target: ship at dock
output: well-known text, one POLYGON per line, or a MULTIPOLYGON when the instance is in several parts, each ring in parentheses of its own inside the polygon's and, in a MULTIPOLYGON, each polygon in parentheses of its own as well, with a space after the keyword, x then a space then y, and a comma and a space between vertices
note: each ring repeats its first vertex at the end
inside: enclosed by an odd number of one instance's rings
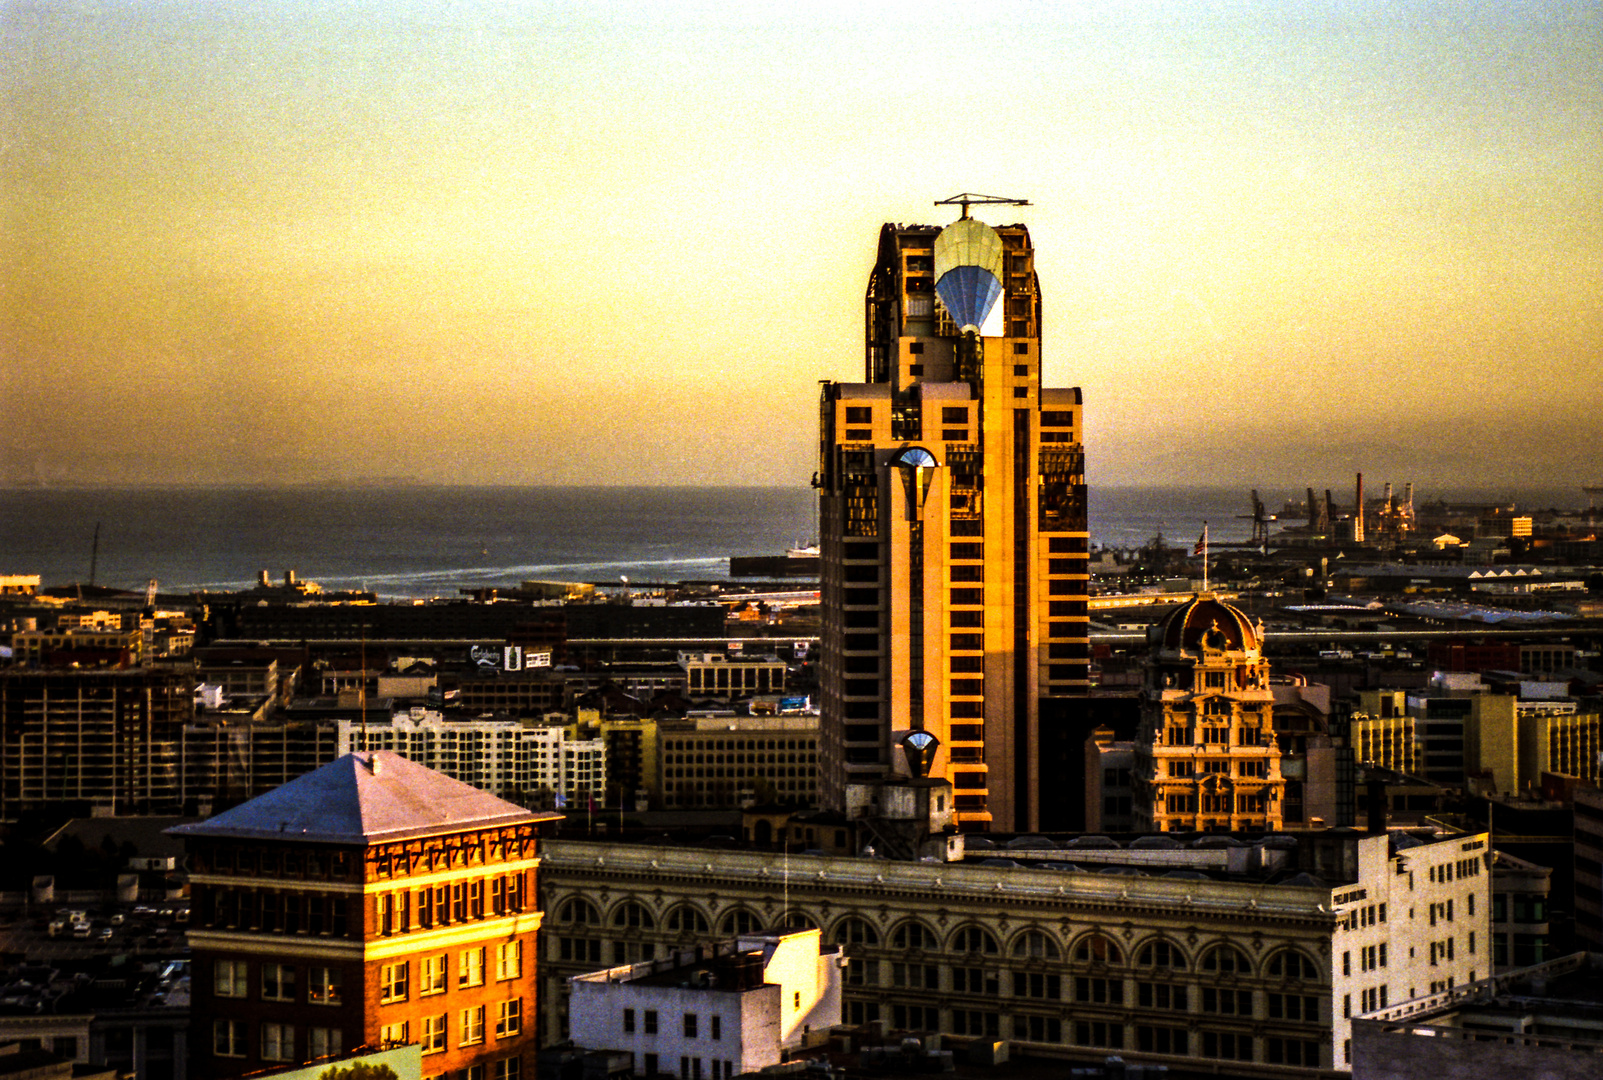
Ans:
POLYGON ((820 548, 816 542, 795 545, 781 555, 729 556, 729 576, 735 578, 818 578, 820 571, 820 548))

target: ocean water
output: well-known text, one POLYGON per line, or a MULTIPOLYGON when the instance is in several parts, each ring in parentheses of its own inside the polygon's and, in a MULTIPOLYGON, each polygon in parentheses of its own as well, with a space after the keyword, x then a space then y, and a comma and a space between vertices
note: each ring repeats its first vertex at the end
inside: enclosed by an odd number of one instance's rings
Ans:
MULTIPOLYGON (((287 568, 331 588, 367 588, 387 597, 454 595, 461 586, 508 586, 527 579, 647 582, 726 579, 728 555, 774 554, 817 535, 813 492, 807 488, 577 488, 356 486, 276 488, 0 489, 0 573, 39 573, 47 586, 88 580, 98 524, 97 583, 136 589, 155 577, 164 592, 248 587, 265 568, 278 580, 287 568)), ((1250 539, 1250 495, 1237 489, 1092 487, 1089 505, 1093 543, 1115 547, 1138 547, 1159 532, 1173 544, 1194 543, 1206 520, 1215 543, 1250 539)), ((1574 495, 1527 493, 1535 505, 1574 505, 1574 495)), ((1271 514, 1293 492, 1262 492, 1271 514)), ((1445 493, 1447 498, 1470 498, 1474 493, 1445 493)))

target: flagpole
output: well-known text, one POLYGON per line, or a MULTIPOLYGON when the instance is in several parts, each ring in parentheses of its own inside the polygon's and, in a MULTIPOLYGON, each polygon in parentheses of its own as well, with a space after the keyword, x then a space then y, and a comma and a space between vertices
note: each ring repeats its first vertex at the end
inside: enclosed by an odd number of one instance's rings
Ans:
POLYGON ((1208 549, 1208 542, 1209 538, 1208 529, 1208 524, 1205 520, 1202 540, 1203 572, 1203 590, 1206 594, 1209 590, 1208 549))

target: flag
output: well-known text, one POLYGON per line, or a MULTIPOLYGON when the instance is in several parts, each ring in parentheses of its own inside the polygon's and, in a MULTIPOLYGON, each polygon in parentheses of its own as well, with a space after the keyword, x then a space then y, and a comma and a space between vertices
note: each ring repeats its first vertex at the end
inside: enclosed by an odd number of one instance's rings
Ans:
POLYGON ((1193 555, 1206 555, 1207 551, 1207 532, 1206 527, 1196 543, 1193 550, 1193 555))

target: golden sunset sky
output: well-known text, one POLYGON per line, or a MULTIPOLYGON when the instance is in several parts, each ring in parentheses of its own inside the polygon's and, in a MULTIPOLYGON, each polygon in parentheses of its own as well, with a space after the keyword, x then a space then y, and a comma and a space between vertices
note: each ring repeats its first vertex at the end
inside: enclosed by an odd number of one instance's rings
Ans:
POLYGON ((4 22, 4 219, 0 479, 103 483, 411 478, 437 482, 804 484, 815 466, 817 380, 862 375, 862 295, 882 221, 946 223, 934 200, 972 190, 1032 200, 990 220, 1029 224, 1044 295, 1044 381, 1084 388, 1092 483, 1345 483, 1351 473, 1425 484, 1603 480, 1603 4, 1573 3, 718 3, 98 2, 6 0, 4 22))

